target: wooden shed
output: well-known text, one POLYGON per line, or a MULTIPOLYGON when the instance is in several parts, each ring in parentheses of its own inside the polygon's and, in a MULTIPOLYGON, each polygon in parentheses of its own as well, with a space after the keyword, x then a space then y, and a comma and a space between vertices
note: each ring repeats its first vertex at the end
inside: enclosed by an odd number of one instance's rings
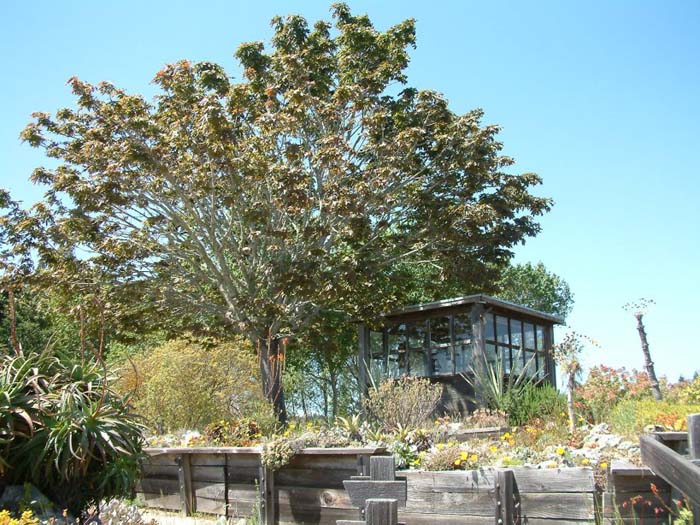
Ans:
POLYGON ((527 372, 541 382, 556 383, 556 374, 551 352, 553 344, 553 325, 565 323, 559 317, 482 294, 473 295, 410 306, 383 315, 380 321, 381 328, 375 330, 364 324, 359 325, 359 350, 360 378, 366 392, 372 381, 403 376, 425 377, 445 385, 443 409, 463 411, 472 409, 474 393, 464 376, 480 363, 496 364, 499 359, 505 374, 519 373, 527 366, 527 372))

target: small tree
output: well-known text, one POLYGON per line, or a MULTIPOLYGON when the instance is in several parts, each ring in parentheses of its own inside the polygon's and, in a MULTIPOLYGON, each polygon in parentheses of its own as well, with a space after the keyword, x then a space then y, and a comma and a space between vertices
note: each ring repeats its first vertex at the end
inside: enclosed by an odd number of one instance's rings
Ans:
POLYGON ((587 343, 598 346, 594 340, 587 336, 571 331, 566 334, 561 342, 555 345, 553 349, 554 359, 564 373, 566 378, 567 392, 567 407, 569 423, 569 430, 572 434, 576 431, 575 393, 577 384, 576 379, 580 374, 582 369, 580 359, 587 343))
POLYGON ((654 364, 651 358, 649 346, 643 318, 647 312, 649 307, 656 303, 650 299, 640 298, 638 301, 625 304, 623 307, 624 311, 632 312, 637 321, 637 328, 641 343, 641 347, 644 358, 644 366, 650 381, 650 386, 653 395, 656 400, 661 400, 662 398, 659 382, 656 375, 654 364))

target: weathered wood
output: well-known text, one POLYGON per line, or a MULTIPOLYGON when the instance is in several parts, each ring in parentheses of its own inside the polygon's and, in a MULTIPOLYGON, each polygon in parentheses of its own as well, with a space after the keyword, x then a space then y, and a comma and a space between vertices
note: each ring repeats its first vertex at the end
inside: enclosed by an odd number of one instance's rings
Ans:
POLYGON ((196 511, 195 500, 192 490, 192 481, 190 457, 189 455, 180 455, 178 459, 179 464, 178 473, 178 478, 179 490, 181 501, 181 513, 185 516, 189 516, 196 511))
MULTIPOLYGON (((550 492, 565 493, 595 492, 595 483, 593 470, 587 467, 554 469, 545 470, 526 467, 512 468, 519 492, 524 493, 550 492)), ((408 480, 409 488, 409 495, 422 491, 473 492, 492 490, 495 483, 497 469, 491 468, 484 468, 479 470, 465 471, 436 472, 420 471, 406 471, 401 473, 408 480)))
POLYGON ((399 506, 405 506, 407 499, 407 483, 404 481, 369 481, 347 480, 343 482, 352 503, 355 507, 364 508, 367 500, 372 498, 393 499, 397 499, 399 506))
POLYGON ((495 490, 497 495, 496 510, 496 525, 512 525, 514 522, 514 478, 512 470, 501 470, 497 472, 495 490))
POLYGON ((274 479, 274 471, 261 465, 259 478, 260 482, 260 521, 262 525, 275 525, 276 521, 276 505, 274 479))
POLYGON ((367 499, 365 510, 366 522, 367 525, 397 525, 398 521, 398 507, 396 499, 386 499, 376 498, 376 499, 367 499))
POLYGON ((695 503, 700 504, 700 468, 687 459, 667 447, 649 435, 642 435, 640 439, 642 461, 650 467, 656 474, 661 476, 673 486, 685 494, 695 503))
MULTIPOLYGON (((698 467, 697 460, 700 460, 700 414, 692 414, 687 416, 688 438, 688 451, 690 458, 693 462, 694 466, 698 467)), ((694 525, 700 525, 700 502, 696 500, 693 505, 693 511, 694 525)))
MULTIPOLYGON (((393 455, 391 456, 376 456, 370 458, 370 479, 373 481, 395 481, 395 459, 393 455)), ((385 497, 378 494, 378 498, 385 497)))

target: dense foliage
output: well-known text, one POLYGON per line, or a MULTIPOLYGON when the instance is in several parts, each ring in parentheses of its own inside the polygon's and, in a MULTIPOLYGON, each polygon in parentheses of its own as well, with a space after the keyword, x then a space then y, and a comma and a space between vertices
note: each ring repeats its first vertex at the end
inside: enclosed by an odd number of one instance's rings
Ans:
POLYGON ((43 354, 30 353, 13 356, 0 356, 0 481, 5 484, 21 484, 30 481, 60 507, 76 515, 105 498, 130 496, 140 473, 143 427, 130 411, 125 399, 113 391, 102 365, 96 362, 80 362, 43 354))
POLYGON ((427 379, 404 376, 394 381, 389 379, 370 389, 368 394, 364 401, 364 406, 367 412, 384 430, 409 429, 419 428, 427 423, 433 415, 435 410, 442 395, 442 384, 433 384, 427 379))
POLYGON ((212 423, 246 416, 254 417, 269 430, 273 415, 269 405, 262 395, 255 351, 244 338, 231 343, 190 337, 170 341, 122 361, 118 386, 121 391, 132 394, 134 408, 156 432, 174 431, 180 429, 201 429, 212 423))
POLYGON ((537 310, 553 314, 565 319, 573 309, 574 297, 567 282, 559 276, 547 270, 542 261, 534 265, 530 262, 523 264, 512 264, 505 268, 497 284, 497 296, 513 303, 527 306, 537 310))

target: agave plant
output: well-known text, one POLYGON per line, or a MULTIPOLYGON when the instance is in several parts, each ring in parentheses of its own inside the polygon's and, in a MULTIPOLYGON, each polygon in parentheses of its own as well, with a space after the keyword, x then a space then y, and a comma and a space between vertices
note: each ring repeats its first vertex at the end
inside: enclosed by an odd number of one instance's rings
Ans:
MULTIPOLYGON (((535 360, 534 356, 529 359, 518 373, 507 373, 501 359, 497 359, 493 362, 486 361, 480 366, 470 366, 470 375, 460 374, 474 389, 477 398, 489 408, 509 413, 512 403, 520 397, 528 384, 532 384, 536 380, 529 372, 535 360)), ((519 351, 513 359, 520 359, 521 355, 519 351)))
POLYGON ((74 363, 64 357, 43 357, 35 354, 13 358, 0 358, 0 418, 4 463, 3 480, 9 483, 31 482, 56 503, 76 515, 105 498, 130 496, 138 476, 142 459, 143 426, 129 410, 127 401, 111 390, 106 370, 98 362, 74 363))

